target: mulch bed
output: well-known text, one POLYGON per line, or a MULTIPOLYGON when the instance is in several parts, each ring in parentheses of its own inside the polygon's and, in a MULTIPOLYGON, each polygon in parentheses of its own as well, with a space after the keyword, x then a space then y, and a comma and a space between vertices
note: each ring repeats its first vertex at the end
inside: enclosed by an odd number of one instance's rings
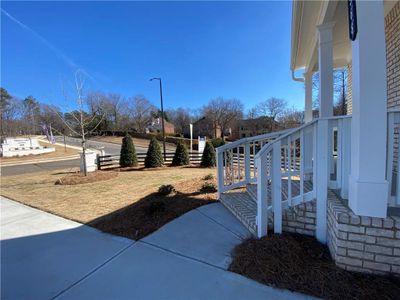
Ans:
POLYGON ((206 193, 200 191, 203 183, 206 182, 202 179, 196 179, 187 181, 174 185, 175 191, 171 194, 166 196, 158 193, 153 193, 147 196, 135 203, 113 213, 92 221, 88 225, 92 226, 102 231, 136 240, 140 239, 155 231, 167 223, 191 210, 204 205, 216 202, 217 198, 216 192, 206 193))
POLYGON ((114 178, 118 176, 118 172, 107 172, 98 171, 94 172, 89 172, 85 177, 83 173, 77 172, 79 173, 70 174, 56 180, 55 184, 58 185, 73 185, 90 183, 99 181, 108 180, 114 178))
POLYGON ((258 239, 252 238, 246 240, 234 249, 233 258, 229 270, 251 278, 262 283, 277 287, 328 299, 400 299, 400 277, 387 277, 350 272, 336 267, 330 256, 328 248, 313 238, 295 234, 284 234, 280 235, 272 235, 258 239))

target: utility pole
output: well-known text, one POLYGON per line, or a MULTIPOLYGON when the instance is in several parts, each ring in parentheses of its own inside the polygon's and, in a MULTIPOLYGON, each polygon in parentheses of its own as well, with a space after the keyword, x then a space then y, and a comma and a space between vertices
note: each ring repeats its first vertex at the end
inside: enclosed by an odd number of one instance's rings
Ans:
POLYGON ((164 115, 163 103, 162 88, 162 82, 161 78, 151 78, 150 81, 157 80, 159 81, 160 94, 161 108, 161 112, 162 128, 163 146, 164 161, 166 161, 166 150, 165 133, 164 115))

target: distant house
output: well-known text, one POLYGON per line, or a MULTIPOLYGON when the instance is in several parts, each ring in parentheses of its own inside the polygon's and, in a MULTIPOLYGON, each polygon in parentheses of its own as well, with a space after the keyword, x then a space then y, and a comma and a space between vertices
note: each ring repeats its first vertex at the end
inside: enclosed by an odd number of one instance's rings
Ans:
POLYGON ((237 139, 259 135, 282 129, 278 122, 274 121, 271 117, 262 116, 254 119, 245 119, 238 121, 236 126, 232 127, 231 132, 230 139, 237 139))
MULTIPOLYGON (((221 129, 219 125, 217 125, 213 124, 212 120, 206 116, 205 116, 193 123, 193 139, 197 139, 200 135, 201 137, 206 136, 210 138, 221 137, 221 129)), ((187 137, 191 136, 190 135, 190 128, 188 125, 184 130, 184 135, 187 137)))
MULTIPOLYGON (((147 129, 148 132, 162 132, 162 119, 159 117, 157 117, 152 120, 151 124, 148 125, 146 129, 147 129)), ((168 134, 174 134, 175 132, 175 128, 173 124, 165 120, 164 121, 164 125, 165 133, 168 134)))

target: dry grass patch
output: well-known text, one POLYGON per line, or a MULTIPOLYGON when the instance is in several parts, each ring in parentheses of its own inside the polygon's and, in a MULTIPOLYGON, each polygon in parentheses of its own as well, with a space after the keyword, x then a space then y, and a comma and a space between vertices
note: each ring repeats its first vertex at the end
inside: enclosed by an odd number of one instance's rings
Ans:
MULTIPOLYGON (((45 172, 14 176, 1 177, 1 194, 5 196, 30 206, 83 223, 87 223, 135 203, 149 195, 157 192, 160 185, 171 184, 182 193, 189 193, 195 185, 191 180, 202 182, 201 178, 210 173, 210 169, 177 167, 170 167, 156 170, 142 171, 119 172, 118 176, 104 181, 73 185, 54 185, 56 180, 72 173, 60 172, 45 172)), ((107 173, 112 171, 100 171, 107 173)))
POLYGON ((346 271, 337 267, 332 260, 327 247, 317 242, 315 238, 294 234, 284 234, 280 235, 272 235, 259 239, 251 238, 236 247, 233 254, 233 260, 230 266, 229 270, 251 278, 262 283, 327 299, 398 299, 400 292, 400 278, 376 276, 346 271))
POLYGON ((117 177, 118 173, 116 172, 105 172, 98 171, 94 172, 89 172, 85 177, 83 173, 78 172, 74 174, 70 174, 56 180, 55 184, 60 185, 70 185, 83 184, 101 181, 108 180, 117 177))
MULTIPOLYGON (((92 137, 91 140, 105 142, 122 145, 122 138, 124 137, 114 136, 99 136, 97 137, 92 137)), ((140 147, 147 148, 149 144, 150 140, 151 139, 144 139, 136 138, 132 138, 134 144, 136 147, 140 147)), ((174 144, 166 142, 167 150, 169 150, 174 151, 176 147, 174 144)))

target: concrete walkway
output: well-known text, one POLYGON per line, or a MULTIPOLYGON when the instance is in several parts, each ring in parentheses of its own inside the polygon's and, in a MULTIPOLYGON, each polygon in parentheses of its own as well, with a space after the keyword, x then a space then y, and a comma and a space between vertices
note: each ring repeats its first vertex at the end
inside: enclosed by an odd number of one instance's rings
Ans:
POLYGON ((306 296, 266 286, 236 274, 226 271, 231 259, 230 252, 249 233, 221 204, 211 204, 192 211, 173 221, 151 235, 138 242, 102 233, 92 228, 28 207, 1 197, 1 299, 240 299, 306 299, 306 296))

